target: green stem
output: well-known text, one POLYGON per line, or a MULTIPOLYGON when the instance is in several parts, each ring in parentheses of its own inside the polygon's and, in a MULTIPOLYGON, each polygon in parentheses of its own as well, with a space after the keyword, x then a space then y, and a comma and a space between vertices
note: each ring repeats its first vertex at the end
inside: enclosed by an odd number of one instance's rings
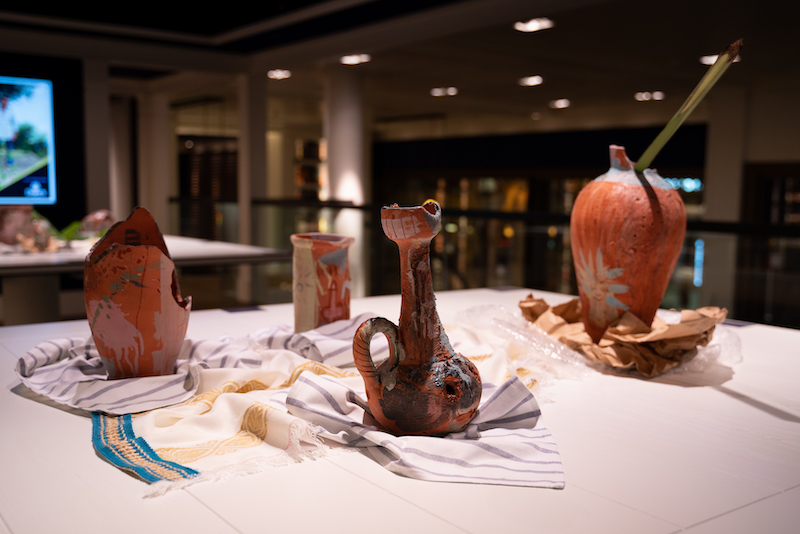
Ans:
POLYGON ((641 173, 648 167, 656 156, 672 136, 710 90, 736 58, 744 41, 740 39, 726 47, 703 77, 684 103, 638 160, 634 168, 636 172, 641 173))

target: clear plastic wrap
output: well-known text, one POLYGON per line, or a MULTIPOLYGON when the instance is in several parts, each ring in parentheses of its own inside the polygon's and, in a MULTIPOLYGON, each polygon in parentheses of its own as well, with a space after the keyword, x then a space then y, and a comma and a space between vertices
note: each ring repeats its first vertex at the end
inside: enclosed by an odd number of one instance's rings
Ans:
MULTIPOLYGON (((592 361, 580 353, 554 338, 523 317, 520 310, 497 305, 485 305, 467 309, 457 315, 453 339, 457 345, 472 347, 479 353, 493 353, 493 358, 502 360, 502 364, 494 361, 494 368, 504 364, 506 376, 515 374, 521 377, 527 377, 530 390, 537 392, 559 380, 582 380, 597 372, 614 375, 641 376, 637 371, 618 369, 592 361)), ((742 361, 741 344, 734 327, 720 323, 715 328, 712 339, 707 346, 701 346, 685 354, 680 365, 666 372, 662 376, 682 376, 710 374, 720 366, 731 368, 742 361)), ((680 312, 672 310, 658 310, 659 317, 670 324, 680 323, 680 312)))
POLYGON ((455 325, 456 329, 448 332, 457 350, 462 351, 469 357, 470 353, 491 353, 491 358, 478 364, 483 376, 498 377, 518 376, 539 399, 547 402, 551 400, 544 391, 558 380, 581 380, 591 375, 595 365, 582 355, 547 334, 524 318, 519 310, 513 310, 503 306, 487 305, 470 308, 458 314, 455 325))

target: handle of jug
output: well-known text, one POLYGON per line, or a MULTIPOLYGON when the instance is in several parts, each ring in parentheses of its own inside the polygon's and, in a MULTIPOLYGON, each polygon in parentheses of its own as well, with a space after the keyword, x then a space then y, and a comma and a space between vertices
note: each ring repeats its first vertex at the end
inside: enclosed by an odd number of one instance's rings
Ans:
POLYGON ((359 327, 354 336, 353 347, 354 360, 357 368, 369 385, 377 382, 384 383, 394 376, 394 371, 405 355, 399 342, 398 327, 387 319, 379 317, 367 320, 359 327), (373 337, 379 333, 384 334, 387 339, 389 348, 389 356, 386 362, 380 367, 380 371, 376 368, 370 352, 370 343, 373 337))

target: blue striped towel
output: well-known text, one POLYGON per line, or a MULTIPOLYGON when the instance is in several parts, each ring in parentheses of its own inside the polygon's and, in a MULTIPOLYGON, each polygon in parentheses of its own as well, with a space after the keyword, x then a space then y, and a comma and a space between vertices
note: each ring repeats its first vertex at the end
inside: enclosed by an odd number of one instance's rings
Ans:
POLYGON ((286 405, 289 412, 324 429, 318 436, 351 447, 357 447, 388 470, 407 477, 433 481, 521 486, 560 489, 565 486, 565 478, 560 455, 553 437, 543 424, 538 403, 530 392, 516 376, 498 386, 485 383, 479 410, 465 431, 441 437, 415 436, 395 436, 379 429, 373 424, 363 392, 352 389, 343 380, 304 372, 289 390, 286 405))

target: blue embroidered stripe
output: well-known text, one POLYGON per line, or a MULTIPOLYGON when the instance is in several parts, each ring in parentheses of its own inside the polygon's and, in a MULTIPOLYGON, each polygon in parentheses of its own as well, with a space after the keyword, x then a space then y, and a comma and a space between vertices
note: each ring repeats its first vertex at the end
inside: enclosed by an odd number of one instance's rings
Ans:
POLYGON ((93 412, 93 433, 92 438, 94 447, 99 455, 117 467, 128 472, 149 483, 165 480, 170 481, 192 478, 200 474, 193 469, 173 462, 162 460, 144 439, 136 437, 132 427, 131 415, 127 414, 119 417, 106 415, 98 412, 93 412))

